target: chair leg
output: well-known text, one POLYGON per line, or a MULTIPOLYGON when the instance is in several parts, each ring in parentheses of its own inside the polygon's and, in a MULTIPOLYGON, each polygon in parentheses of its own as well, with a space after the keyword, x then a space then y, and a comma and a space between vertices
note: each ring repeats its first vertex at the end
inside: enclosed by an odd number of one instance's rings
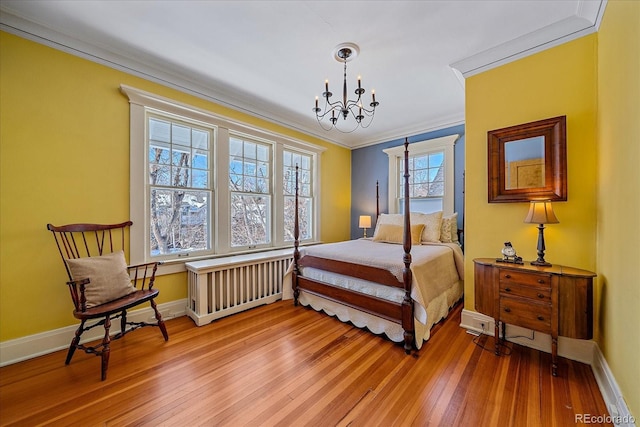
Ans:
POLYGON ((126 310, 122 310, 121 315, 121 329, 120 336, 124 336, 126 332, 127 320, 127 312, 126 310))
POLYGON ((84 328, 85 320, 82 320, 80 325, 78 329, 76 330, 75 335, 71 342, 67 355, 65 363, 67 365, 69 365, 72 358, 79 343, 80 339, 81 336, 84 331, 84 328))
POLYGON ((150 303, 155 313, 155 316, 157 320, 157 323, 163 335, 165 341, 168 341, 168 332, 167 332, 165 324, 159 311, 157 308, 157 305, 153 299, 152 300, 151 298, 150 303))
POLYGON ((109 332, 111 324, 110 316, 106 315, 104 326, 105 334, 102 342, 103 348, 101 352, 101 380, 103 381, 106 379, 109 360, 110 352, 110 340, 109 332))

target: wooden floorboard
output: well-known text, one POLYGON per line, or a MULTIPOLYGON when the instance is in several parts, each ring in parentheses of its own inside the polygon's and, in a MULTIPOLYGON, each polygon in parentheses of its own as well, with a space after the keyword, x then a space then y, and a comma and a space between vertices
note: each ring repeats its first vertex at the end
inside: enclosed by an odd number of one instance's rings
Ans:
POLYGON ((144 328, 113 342, 107 381, 100 382, 100 359, 77 351, 69 367, 64 365, 66 350, 0 368, 0 425, 30 426, 43 425, 172 426, 411 426, 574 426, 577 414, 608 415, 590 366, 561 358, 557 377, 551 377, 550 354, 509 343, 510 355, 494 356, 492 336, 476 338, 459 327, 461 307, 457 306, 446 320, 434 326, 431 338, 419 352, 406 356, 402 346, 311 309, 293 306, 291 301, 280 301, 197 327, 186 316, 166 322, 171 339, 165 343, 157 328, 144 328))

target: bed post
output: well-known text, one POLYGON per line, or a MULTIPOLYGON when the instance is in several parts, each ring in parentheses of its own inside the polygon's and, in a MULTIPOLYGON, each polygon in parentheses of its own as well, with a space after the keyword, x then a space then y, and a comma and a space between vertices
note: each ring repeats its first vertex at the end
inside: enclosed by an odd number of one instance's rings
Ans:
POLYGON ((376 223, 378 219, 380 214, 379 201, 379 182, 377 179, 376 184, 376 223))
POLYGON ((294 263, 292 275, 292 284, 294 301, 294 305, 297 306, 298 304, 299 291, 298 287, 299 263, 300 256, 299 251, 299 228, 298 205, 299 205, 298 196, 299 191, 298 187, 298 177, 299 173, 297 164, 296 163, 295 172, 295 193, 294 201, 295 199, 294 220, 294 244, 293 263, 294 263))
POLYGON ((412 272, 410 268, 412 259, 411 254, 411 249, 412 245, 411 238, 410 210, 409 171, 409 152, 408 147, 409 145, 408 138, 405 138, 404 167, 404 224, 403 245, 404 253, 403 260, 404 264, 403 273, 403 278, 405 293, 402 305, 402 325, 404 332, 404 350, 409 355, 413 347, 414 335, 413 303, 411 298, 412 272))

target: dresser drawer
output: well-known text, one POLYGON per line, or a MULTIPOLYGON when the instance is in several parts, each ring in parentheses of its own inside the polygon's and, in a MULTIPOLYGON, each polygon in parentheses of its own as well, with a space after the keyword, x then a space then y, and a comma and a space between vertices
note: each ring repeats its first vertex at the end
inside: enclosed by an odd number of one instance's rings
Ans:
POLYGON ((523 285, 539 287, 550 288, 551 286, 551 275, 539 274, 528 272, 523 272, 511 270, 500 270, 499 277, 500 283, 515 283, 523 285))
POLYGON ((529 300, 522 300, 515 298, 503 297, 500 298, 500 320, 506 323, 515 325, 547 333, 551 333, 551 304, 543 304, 533 303, 529 300))
POLYGON ((543 287, 524 286, 517 283, 505 282, 500 282, 500 294, 506 296, 516 296, 531 299, 533 303, 536 301, 551 304, 551 289, 543 287))

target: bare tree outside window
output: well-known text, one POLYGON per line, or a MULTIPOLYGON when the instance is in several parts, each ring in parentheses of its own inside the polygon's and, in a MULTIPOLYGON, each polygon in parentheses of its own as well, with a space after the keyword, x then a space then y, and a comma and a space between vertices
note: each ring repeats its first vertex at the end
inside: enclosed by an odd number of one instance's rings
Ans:
POLYGON ((312 157, 307 155, 285 150, 283 155, 284 173, 284 178, 283 182, 284 188, 284 240, 288 242, 294 241, 295 189, 295 169, 298 165, 299 181, 299 212, 298 210, 300 239, 305 240, 311 239, 313 227, 312 220, 313 205, 312 184, 312 157))
MULTIPOLYGON (((409 185, 412 211, 423 212, 429 212, 442 210, 445 186, 444 161, 444 150, 410 157, 409 162, 409 185)), ((403 188, 404 178, 404 164, 400 161, 400 190, 398 194, 402 195, 399 200, 401 213, 404 205, 403 198, 404 192, 403 188)))
POLYGON ((229 144, 229 189, 231 193, 231 247, 251 247, 271 243, 270 229, 271 219, 271 146, 231 136, 229 144))
POLYGON ((150 117, 148 121, 149 150, 150 218, 150 249, 153 256, 194 252, 209 249, 209 224, 211 196, 210 164, 211 131, 204 129, 200 129, 182 123, 150 117))

